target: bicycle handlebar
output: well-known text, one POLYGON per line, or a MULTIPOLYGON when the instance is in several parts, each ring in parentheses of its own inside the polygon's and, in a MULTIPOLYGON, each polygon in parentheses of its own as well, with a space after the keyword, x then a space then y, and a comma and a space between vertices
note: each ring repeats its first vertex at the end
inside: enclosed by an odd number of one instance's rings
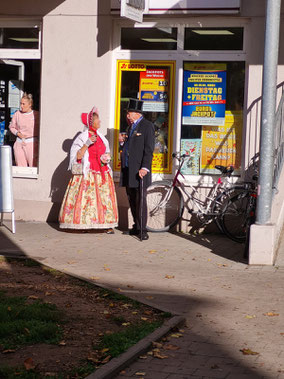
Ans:
MULTIPOLYGON (((234 169, 234 167, 232 166, 226 166, 216 165, 215 168, 219 170, 224 175, 229 176, 233 173, 234 169)), ((172 153, 172 157, 177 159, 180 163, 181 165, 186 158, 191 158, 194 156, 191 154, 182 154, 179 152, 174 152, 176 153, 172 153)))
POLYGON ((191 157, 191 155, 187 154, 180 154, 180 152, 175 152, 177 153, 172 153, 172 157, 177 159, 180 160, 182 158, 191 157))

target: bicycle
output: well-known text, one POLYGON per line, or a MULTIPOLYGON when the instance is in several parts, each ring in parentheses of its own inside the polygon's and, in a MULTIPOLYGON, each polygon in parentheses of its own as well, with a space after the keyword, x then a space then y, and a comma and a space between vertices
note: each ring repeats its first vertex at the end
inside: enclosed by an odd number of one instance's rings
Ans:
POLYGON ((258 177, 258 165, 257 160, 259 156, 258 152, 252 159, 252 164, 254 172, 251 182, 248 182, 247 184, 241 192, 231 197, 227 202, 219 218, 220 225, 224 232, 228 237, 236 242, 242 243, 246 242, 245 251, 245 258, 247 256, 249 240, 250 226, 255 223, 257 195, 256 188, 258 177))
POLYGON ((177 171, 173 179, 154 182, 148 187, 146 199, 148 211, 147 230, 151 232, 164 232, 169 230, 175 226, 182 217, 185 206, 190 214, 195 214, 202 225, 206 225, 214 220, 221 231, 223 232, 222 226, 219 219, 221 213, 227 200, 232 197, 233 193, 244 188, 244 184, 238 185, 224 185, 222 179, 230 177, 234 170, 232 166, 227 167, 219 165, 215 166, 221 173, 221 174, 208 196, 206 196, 204 201, 200 200, 200 194, 197 188, 189 184, 188 185, 192 192, 191 194, 179 179, 179 176, 184 177, 181 170, 186 158, 191 159, 191 155, 187 154, 173 153, 172 157, 177 159, 179 163, 177 171), (187 196, 187 202, 184 201, 184 196, 187 196), (189 207, 190 201, 194 207, 189 207))
MULTIPOLYGON (((229 199, 220 215, 219 220, 221 227, 226 235, 235 242, 242 243, 246 242, 246 246, 249 242, 249 236, 250 226, 255 223, 256 205, 256 200, 257 196, 256 191, 256 187, 255 183, 251 183, 250 187, 246 189, 234 196, 229 199)), ((256 183, 257 177, 253 177, 253 178, 256 183)), ((248 246, 244 249, 247 250, 248 246)))

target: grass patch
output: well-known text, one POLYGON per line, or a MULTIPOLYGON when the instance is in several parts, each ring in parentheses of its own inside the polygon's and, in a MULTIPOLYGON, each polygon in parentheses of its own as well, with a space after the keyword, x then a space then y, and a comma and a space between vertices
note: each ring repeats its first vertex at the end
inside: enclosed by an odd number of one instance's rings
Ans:
POLYGON ((162 325, 162 321, 156 321, 151 323, 147 322, 142 323, 137 325, 132 325, 128 327, 124 330, 119 332, 108 335, 104 335, 101 342, 100 349, 108 349, 107 354, 113 358, 118 356, 124 352, 129 348, 145 337, 156 329, 162 325))
POLYGON ((27 297, 8 297, 2 292, 0 292, 0 345, 5 349, 13 349, 23 345, 34 343, 50 343, 54 344, 59 342, 61 337, 61 330, 57 322, 63 317, 54 304, 43 303, 37 300, 30 304, 28 302, 27 297))
POLYGON ((160 316, 165 319, 168 318, 172 317, 172 314, 169 312, 163 312, 163 314, 162 312, 160 316))
POLYGON ((41 265, 40 263, 32 259, 26 258, 10 258, 8 257, 4 259, 9 263, 17 262, 21 262, 24 266, 29 267, 40 267, 41 265))
POLYGON ((34 379, 49 378, 58 379, 75 378, 79 379, 84 378, 106 363, 112 358, 116 357, 161 326, 166 317, 170 317, 170 313, 163 313, 149 306, 131 299, 120 293, 99 287, 94 283, 71 277, 57 270, 47 267, 29 259, 4 259, 0 265, 3 282, 3 288, 6 292, 0 292, 0 353, 1 357, 0 372, 0 379, 34 379), (38 352, 34 355, 28 355, 33 361, 33 367, 27 368, 25 360, 25 346, 31 347, 38 352), (55 344, 50 351, 44 344, 55 344), (69 346, 74 350, 70 359, 69 346), (46 303, 47 296, 52 303, 46 303), (54 360, 50 359, 51 353, 54 360), (37 356, 41 357, 40 361, 37 356))
POLYGON ((42 267, 44 271, 53 276, 56 278, 59 277, 64 277, 65 275, 65 274, 55 269, 44 266, 42 267))
POLYGON ((134 308, 139 308, 141 305, 142 304, 135 300, 129 298, 124 295, 119 294, 110 290, 101 288, 99 291, 100 296, 101 296, 110 300, 119 301, 120 301, 131 304, 134 308))
MULTIPOLYGON (((28 370, 30 371, 24 370, 26 369, 22 367, 18 367, 14 368, 4 366, 0 366, 0 378, 7 379, 39 379, 41 378, 39 373, 37 373, 33 370, 28 370)), ((52 377, 45 377, 45 379, 50 378, 52 377)))

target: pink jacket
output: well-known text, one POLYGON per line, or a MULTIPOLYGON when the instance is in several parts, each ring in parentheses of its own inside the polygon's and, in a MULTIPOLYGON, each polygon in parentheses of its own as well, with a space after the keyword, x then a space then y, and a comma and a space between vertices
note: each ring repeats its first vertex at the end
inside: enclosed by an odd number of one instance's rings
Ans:
POLYGON ((15 134, 16 136, 17 132, 21 132, 26 137, 24 138, 37 137, 39 136, 39 113, 38 111, 34 111, 27 113, 23 113, 19 111, 17 111, 13 116, 11 122, 9 126, 10 131, 14 134, 15 134))

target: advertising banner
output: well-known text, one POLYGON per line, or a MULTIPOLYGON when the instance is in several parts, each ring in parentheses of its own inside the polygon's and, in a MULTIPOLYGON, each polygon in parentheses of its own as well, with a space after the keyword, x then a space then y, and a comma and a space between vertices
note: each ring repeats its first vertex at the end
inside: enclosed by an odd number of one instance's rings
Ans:
POLYGON ((16 80, 10 80, 8 84, 8 107, 13 108, 20 108, 20 94, 21 96, 20 89, 20 81, 16 80))
POLYGON ((0 80, 0 108, 5 108, 5 82, 4 80, 0 80))
POLYGON ((144 101, 143 107, 143 111, 147 112, 168 112, 168 82, 169 84, 168 75, 168 69, 148 69, 145 71, 140 72, 139 95, 140 99, 144 101))
POLYGON ((199 175, 200 167, 200 160, 201 140, 195 139, 182 139, 181 142, 181 154, 186 154, 189 156, 185 161, 183 166, 181 170, 181 173, 185 175, 199 175))
POLYGON ((219 171, 215 169, 215 165, 232 166, 234 167, 234 174, 240 175, 241 161, 242 124, 243 126, 242 115, 242 111, 233 111, 235 112, 226 111, 225 124, 224 126, 210 126, 206 125, 202 127, 202 140, 201 163, 201 174, 219 174, 219 171))
POLYGON ((224 125, 225 121, 226 95, 226 64, 199 63, 195 64, 187 63, 184 68, 183 98, 182 123, 186 125, 212 125, 216 126, 220 125, 224 125))
POLYGON ((0 111, 0 146, 4 144, 5 128, 5 111, 0 111))

